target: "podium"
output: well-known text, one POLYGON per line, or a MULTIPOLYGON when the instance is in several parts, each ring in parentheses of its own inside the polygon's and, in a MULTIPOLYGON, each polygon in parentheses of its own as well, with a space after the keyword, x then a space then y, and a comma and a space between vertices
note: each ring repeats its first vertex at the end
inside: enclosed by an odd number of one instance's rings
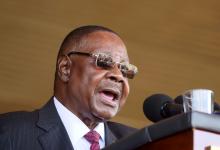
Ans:
POLYGON ((180 114, 175 116, 158 122, 149 126, 143 128, 133 134, 130 135, 105 148, 104 150, 135 150, 133 149, 140 150, 220 150, 220 115, 213 115, 197 112, 191 112, 187 113, 180 114))

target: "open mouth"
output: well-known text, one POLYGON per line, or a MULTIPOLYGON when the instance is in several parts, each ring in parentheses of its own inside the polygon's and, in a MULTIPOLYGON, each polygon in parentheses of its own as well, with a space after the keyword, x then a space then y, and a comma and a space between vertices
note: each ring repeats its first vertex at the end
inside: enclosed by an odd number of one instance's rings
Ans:
POLYGON ((112 100, 113 100, 113 101, 118 99, 118 94, 112 91, 109 91, 106 90, 102 91, 105 96, 112 100))
POLYGON ((120 92, 116 90, 110 89, 105 89, 99 92, 101 96, 101 100, 106 104, 114 107, 117 105, 117 102, 115 101, 119 100, 120 92))

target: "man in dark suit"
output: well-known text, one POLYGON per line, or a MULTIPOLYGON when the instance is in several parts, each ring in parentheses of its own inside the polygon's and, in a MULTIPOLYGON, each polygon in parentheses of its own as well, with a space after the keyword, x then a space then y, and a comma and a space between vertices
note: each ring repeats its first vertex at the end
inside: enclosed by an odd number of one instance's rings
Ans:
POLYGON ((129 63, 129 61, 125 45, 117 33, 107 28, 99 26, 84 26, 74 30, 68 34, 61 45, 57 59, 54 87, 54 95, 44 107, 38 110, 31 112, 13 112, 0 115, 0 150, 67 150, 90 149, 94 150, 102 148, 135 131, 136 129, 117 123, 107 121, 117 114, 117 113, 125 103, 129 92, 128 78, 133 78, 137 72, 137 68, 129 63), (91 137, 98 141, 91 140, 91 137))

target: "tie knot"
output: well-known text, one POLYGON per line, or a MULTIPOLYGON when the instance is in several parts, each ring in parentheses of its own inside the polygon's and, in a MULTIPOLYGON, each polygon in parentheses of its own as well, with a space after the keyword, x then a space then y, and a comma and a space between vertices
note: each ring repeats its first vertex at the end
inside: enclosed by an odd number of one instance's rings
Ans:
POLYGON ((99 143, 100 136, 99 133, 95 132, 97 131, 92 130, 90 131, 85 135, 84 136, 88 142, 92 143, 90 144, 99 143))

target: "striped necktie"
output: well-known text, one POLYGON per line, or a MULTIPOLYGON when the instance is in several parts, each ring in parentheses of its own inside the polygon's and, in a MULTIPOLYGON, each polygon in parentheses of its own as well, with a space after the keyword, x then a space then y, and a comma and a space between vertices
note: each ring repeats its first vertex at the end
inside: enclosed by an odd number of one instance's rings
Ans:
POLYGON ((91 144, 90 149, 91 150, 100 150, 99 140, 100 138, 99 132, 98 134, 96 131, 92 130, 85 135, 84 136, 87 141, 91 144))

